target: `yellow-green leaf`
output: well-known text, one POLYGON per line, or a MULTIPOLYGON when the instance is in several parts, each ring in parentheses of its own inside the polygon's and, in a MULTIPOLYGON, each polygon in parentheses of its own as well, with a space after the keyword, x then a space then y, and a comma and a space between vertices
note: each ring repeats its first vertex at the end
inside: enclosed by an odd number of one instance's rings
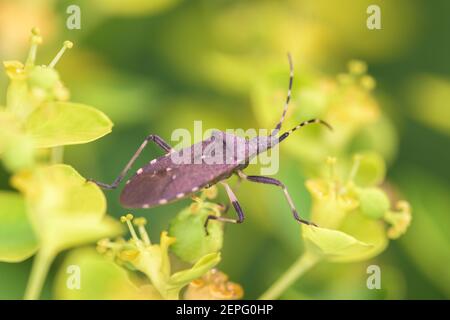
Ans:
POLYGON ((307 248, 316 254, 330 260, 336 261, 343 258, 347 258, 360 255, 365 252, 371 249, 371 245, 363 242, 345 233, 340 231, 317 227, 306 225, 302 225, 302 229, 303 235, 307 248))
POLYGON ((126 271, 111 260, 99 254, 93 248, 84 248, 78 249, 70 253, 59 270, 55 280, 54 291, 54 295, 56 299, 62 299, 79 300, 77 299, 90 300, 96 299, 103 300, 126 299, 161 299, 160 294, 149 284, 139 285, 131 282, 126 271))
POLYGON ((369 259, 376 256, 386 249, 388 243, 387 232, 383 222, 379 220, 374 220, 365 216, 361 212, 357 211, 349 214, 339 229, 348 234, 365 243, 370 244, 370 248, 352 256, 335 258, 334 262, 347 262, 368 260, 369 259))
POLYGON ((204 256, 197 261, 191 269, 186 270, 178 272, 172 275, 170 279, 170 283, 175 286, 179 286, 182 287, 186 285, 193 280, 200 277, 204 274, 209 270, 218 264, 221 260, 220 253, 212 253, 204 256))
POLYGON ((103 193, 94 183, 88 183, 71 167, 67 165, 41 166, 32 171, 24 171, 14 176, 11 183, 24 194, 27 202, 28 212, 30 219, 43 246, 50 246, 55 250, 59 251, 73 246, 91 242, 103 237, 116 236, 122 232, 122 227, 119 222, 109 219, 105 219, 106 203, 103 193))
POLYGON ((17 193, 11 192, 0 192, 0 261, 11 262, 19 262, 26 259, 35 253, 38 247, 38 243, 27 217, 25 203, 23 197, 17 193))
POLYGON ((43 105, 36 109, 29 117, 26 122, 25 127, 26 132, 34 138, 36 147, 45 148, 65 145, 85 143, 95 140, 109 133, 113 125, 109 118, 102 112, 94 108, 82 104, 65 102, 51 102, 43 105))

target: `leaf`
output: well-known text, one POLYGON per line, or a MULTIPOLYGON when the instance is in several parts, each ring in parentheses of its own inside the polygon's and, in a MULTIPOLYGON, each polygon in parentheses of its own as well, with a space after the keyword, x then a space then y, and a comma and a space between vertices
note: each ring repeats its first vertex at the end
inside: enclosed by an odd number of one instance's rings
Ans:
POLYGON ((221 258, 220 253, 212 253, 204 256, 197 261, 191 269, 186 270, 178 272, 174 274, 170 277, 170 284, 174 286, 178 286, 182 287, 186 285, 193 280, 198 278, 205 274, 209 270, 215 266, 220 262, 221 258))
POLYGON ((99 254, 93 248, 84 248, 72 251, 66 258, 56 276, 54 288, 54 295, 56 299, 108 300, 119 299, 161 299, 160 294, 149 284, 139 286, 131 282, 126 271, 111 260, 99 254), (78 271, 80 276, 79 289, 75 286, 77 282, 76 276, 78 271))
POLYGON ((18 193, 2 191, 0 195, 0 261, 11 262, 19 262, 26 259, 35 253, 38 248, 38 243, 31 225, 30 224, 27 217, 24 199, 18 193))
POLYGON ((86 243, 105 237, 118 235, 123 231, 119 222, 104 218, 106 207, 106 203, 103 193, 94 183, 88 183, 71 167, 67 165, 53 165, 49 166, 39 167, 32 171, 24 171, 12 177, 12 184, 24 194, 26 199, 30 220, 43 246, 49 246, 58 251, 69 247, 86 243))
POLYGON ((32 113, 27 120, 25 126, 25 130, 34 138, 36 147, 41 148, 45 148, 65 145, 85 143, 95 140, 109 133, 113 125, 106 115, 92 107, 76 103, 62 102, 53 102, 41 106, 32 113))
POLYGON ((335 262, 350 262, 367 260, 379 254, 385 250, 388 244, 387 233, 383 221, 375 220, 365 216, 360 211, 354 211, 348 215, 341 225, 340 230, 345 233, 354 237, 360 241, 370 245, 370 248, 352 256, 342 257, 334 259, 335 262))
POLYGON ((104 218, 100 220, 95 217, 85 217, 70 219, 64 217, 54 220, 48 231, 50 234, 46 239, 45 243, 51 243, 53 248, 58 252, 87 243, 91 243, 103 238, 116 236, 121 234, 123 230, 122 226, 114 219, 106 215, 104 218))
POLYGON ((344 259, 351 260, 351 257, 357 257, 363 253, 371 249, 371 245, 363 242, 345 233, 340 231, 317 227, 306 225, 302 225, 302 230, 307 248, 316 254, 332 261, 336 261, 340 259, 344 259))

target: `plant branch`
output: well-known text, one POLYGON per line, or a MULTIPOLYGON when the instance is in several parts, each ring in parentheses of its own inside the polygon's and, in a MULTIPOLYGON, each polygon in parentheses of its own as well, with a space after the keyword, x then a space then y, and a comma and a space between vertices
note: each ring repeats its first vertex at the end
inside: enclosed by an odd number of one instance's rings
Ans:
POLYGON ((31 274, 27 286, 24 299, 29 300, 34 300, 39 299, 41 291, 47 275, 50 266, 55 256, 54 252, 45 248, 41 248, 38 252, 34 259, 31 274))
POLYGON ((64 151, 64 146, 59 146, 51 148, 51 156, 50 163, 53 164, 63 163, 64 151))
POLYGON ((270 288, 259 297, 260 300, 271 300, 276 299, 287 289, 300 277, 319 262, 321 258, 307 251, 302 255, 301 255, 293 265, 280 277, 274 282, 270 288))

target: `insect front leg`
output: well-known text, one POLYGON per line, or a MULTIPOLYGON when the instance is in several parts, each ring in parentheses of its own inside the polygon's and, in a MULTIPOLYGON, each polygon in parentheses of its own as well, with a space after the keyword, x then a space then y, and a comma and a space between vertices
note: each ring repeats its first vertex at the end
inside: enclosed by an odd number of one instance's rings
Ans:
POLYGON ((168 144, 160 137, 156 135, 148 135, 144 141, 132 157, 116 179, 114 180, 112 184, 108 184, 91 179, 87 179, 87 181, 93 182, 99 186, 105 189, 115 189, 123 179, 131 167, 142 152, 144 148, 145 148, 149 141, 153 142, 167 153, 173 151, 172 147, 168 144))
POLYGON ((237 213, 238 217, 238 219, 233 219, 212 215, 208 215, 204 225, 206 235, 208 235, 207 227, 209 222, 209 220, 216 220, 224 222, 233 223, 241 223, 244 221, 245 217, 241 207, 234 193, 228 184, 224 182, 220 182, 225 188, 230 201, 235 209, 237 213))
POLYGON ((262 176, 248 176, 241 171, 238 171, 238 174, 243 178, 249 181, 257 182, 258 183, 269 184, 274 185, 279 187, 283 190, 285 197, 286 198, 288 202, 294 217, 298 222, 303 223, 308 225, 312 225, 316 226, 315 224, 306 220, 300 218, 299 214, 298 213, 285 185, 280 181, 276 179, 268 177, 262 176))

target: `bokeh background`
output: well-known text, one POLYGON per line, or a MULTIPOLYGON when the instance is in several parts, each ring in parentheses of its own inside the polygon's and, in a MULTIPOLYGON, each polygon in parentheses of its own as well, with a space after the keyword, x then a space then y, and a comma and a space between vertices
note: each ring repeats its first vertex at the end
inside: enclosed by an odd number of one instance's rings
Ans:
MULTIPOLYGON (((413 209, 413 222, 406 235, 397 241, 392 241, 385 252, 370 261, 346 264, 323 263, 302 278, 282 296, 287 299, 319 298, 400 299, 446 299, 450 297, 450 178, 450 138, 450 43, 448 39, 450 2, 443 0, 430 2, 408 0, 386 1, 346 0, 337 2, 320 0, 260 1, 153 0, 40 1, 0 0, 0 60, 24 59, 28 49, 29 30, 35 25, 41 29, 44 39, 37 61, 47 65, 66 38, 76 43, 57 66, 62 78, 71 93, 71 100, 91 105, 105 112, 114 122, 113 133, 90 144, 65 147, 65 162, 74 166, 82 175, 108 182, 114 179, 147 134, 156 132, 168 141, 175 128, 193 130, 193 120, 203 120, 203 128, 270 128, 280 114, 288 78, 286 52, 291 52, 295 61, 296 75, 293 108, 301 112, 302 104, 320 104, 320 91, 302 92, 301 84, 313 89, 316 79, 332 79, 346 71, 348 61, 355 58, 365 61, 377 84, 372 94, 385 119, 361 140, 353 141, 355 150, 368 144, 382 154, 388 163, 388 180, 391 187, 410 202, 413 209), (382 269, 382 290, 367 290, 366 285, 366 266, 377 263, 382 269), (366 8, 371 4, 380 5, 382 15, 382 30, 369 31, 366 27, 366 8), (67 7, 73 3, 81 7, 81 30, 69 30, 65 27, 67 7)), ((299 230, 280 191, 269 186, 254 185, 243 182, 237 194, 247 214, 246 224, 227 226, 222 260, 220 268, 245 288, 245 298, 257 298, 296 258, 302 249, 299 230)), ((287 185, 300 211, 307 216, 312 201, 303 184, 308 174, 308 155, 315 157, 321 144, 303 143, 300 132, 291 143, 281 147, 279 178, 287 185)), ((0 299, 22 298, 31 265, 31 259, 19 264, 0 263, 0 299)), ((179 210, 191 201, 185 200, 168 206, 147 210, 136 210, 133 214, 146 216, 150 222, 149 231, 155 239, 179 210)), ((119 190, 107 193, 109 214, 118 217, 126 212, 118 203, 119 190)), ((51 298, 54 274, 65 257, 62 253, 53 266, 43 294, 43 298, 51 298)), ((136 165, 137 169, 161 151, 150 146, 136 165)), ((8 190, 8 174, 0 167, 0 187, 8 190)), ((0 98, 3 104, 7 78, 3 73, 0 77, 0 98)), ((249 172, 258 172, 258 167, 250 167, 249 172)))

